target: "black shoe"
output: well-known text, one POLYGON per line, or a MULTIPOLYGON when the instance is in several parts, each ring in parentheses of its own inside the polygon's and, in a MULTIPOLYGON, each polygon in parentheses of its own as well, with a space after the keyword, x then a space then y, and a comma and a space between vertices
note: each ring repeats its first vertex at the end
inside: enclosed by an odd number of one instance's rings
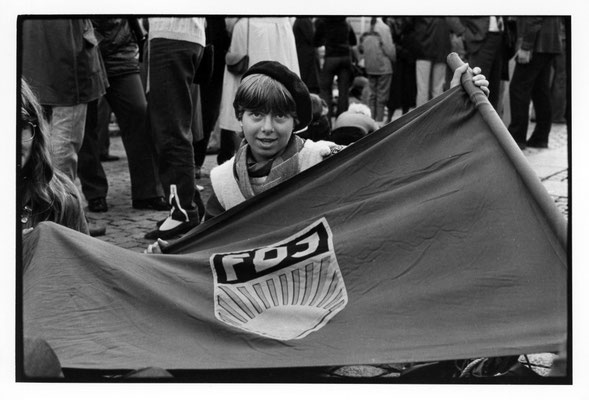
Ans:
MULTIPOLYGON (((200 216, 204 216, 205 214, 205 206, 198 190, 195 190, 194 198, 193 199, 196 205, 198 211, 198 215, 200 216)), ((156 222, 156 227, 158 228, 165 222, 167 218, 165 218, 156 222)))
POLYGON ((183 235, 200 224, 200 218, 197 209, 193 210, 185 210, 186 214, 185 216, 180 210, 173 210, 167 218, 162 221, 158 221, 158 228, 145 234, 144 238, 147 239, 154 240, 159 238, 165 240, 171 239, 183 235), (167 223, 173 226, 171 229, 165 229, 167 227, 163 224, 167 223), (164 229, 162 229, 163 225, 164 229))
POLYGON ((180 205, 175 185, 170 185, 170 191, 171 195, 170 198, 171 208, 169 216, 160 224, 156 230, 148 232, 144 237, 151 240, 160 238, 165 240, 174 238, 186 233, 200 223, 200 218, 198 209, 188 210, 183 209, 180 205))
POLYGON ((170 206, 163 197, 154 197, 154 198, 134 200, 133 199, 132 204, 133 208, 138 209, 150 209, 160 211, 169 210, 170 206))
POLYGON ((91 220, 86 217, 86 221, 88 226, 90 236, 95 237, 105 235, 106 231, 106 225, 104 224, 100 224, 91 220))
POLYGON ((105 235, 106 231, 106 225, 102 224, 93 223, 89 223, 89 232, 90 236, 95 237, 101 236, 105 235))
POLYGON ((548 148, 548 142, 540 141, 529 140, 526 144, 528 147, 539 148, 548 148))
POLYGON ((89 211, 94 212, 104 212, 108 211, 108 207, 105 198, 97 198, 88 201, 88 207, 89 211))
POLYGON ((117 161, 121 158, 120 157, 108 154, 104 155, 100 155, 100 161, 103 162, 108 162, 117 161))
POLYGON ((195 219, 183 222, 171 229, 167 230, 163 230, 157 229, 149 232, 143 237, 146 239, 153 240, 160 239, 167 240, 175 238, 180 236, 186 233, 195 227, 199 225, 200 221, 196 218, 195 219))

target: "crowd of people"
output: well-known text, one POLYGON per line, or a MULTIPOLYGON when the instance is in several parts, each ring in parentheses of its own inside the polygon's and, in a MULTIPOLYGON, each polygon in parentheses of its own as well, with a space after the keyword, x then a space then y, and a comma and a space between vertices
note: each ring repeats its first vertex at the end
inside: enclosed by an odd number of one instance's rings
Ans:
MULTIPOLYGON (((197 17, 25 19, 22 24, 22 92, 31 104, 39 103, 42 111, 33 118, 22 118, 21 147, 26 149, 25 134, 34 125, 32 144, 43 146, 55 180, 79 180, 89 212, 108 211, 108 180, 101 163, 108 160, 108 126, 112 112, 116 118, 127 155, 131 181, 131 205, 138 209, 169 210, 169 216, 146 233, 146 239, 169 239, 182 235, 219 210, 219 204, 205 206, 196 187, 212 133, 219 135, 218 164, 245 162, 249 172, 253 168, 266 179, 270 167, 250 165, 251 144, 244 122, 252 109, 264 115, 278 111, 295 116, 296 149, 301 150, 302 141, 348 145, 391 121, 398 108, 403 114, 435 97, 450 87, 451 73, 444 59, 453 50, 472 66, 479 66, 488 83, 491 104, 503 114, 503 83, 511 78, 509 91, 511 118, 509 129, 519 147, 547 147, 551 122, 564 120, 565 19, 560 17, 366 17, 358 27, 358 18, 334 17, 257 17, 243 18, 213 16, 197 17), (301 81, 305 91, 305 123, 301 122, 301 110, 294 111, 265 91, 273 100, 269 106, 261 103, 267 99, 256 92, 257 104, 248 98, 240 110, 237 94, 251 72, 247 69, 261 62, 275 62, 289 72, 289 82, 301 81), (531 102, 537 125, 530 139, 526 138, 531 102), (515 70, 510 74, 509 61, 515 57, 515 70)), ((31 188, 30 168, 21 165, 27 188, 21 191, 22 220, 37 220, 44 211, 30 199, 31 188)), ((86 218, 84 225, 95 236, 105 232, 86 218)), ((34 179, 35 183, 48 185, 47 180, 34 179)))
POLYGON ((364 32, 357 32, 347 17, 300 18, 276 17, 231 18, 199 17, 28 19, 22 22, 21 118, 18 131, 21 149, 19 191, 23 235, 42 221, 53 221, 84 233, 102 234, 85 216, 82 197, 74 183, 78 177, 90 212, 107 211, 108 180, 100 162, 109 159, 104 144, 112 109, 118 123, 129 164, 132 207, 139 209, 169 210, 169 216, 155 225, 145 238, 160 240, 149 247, 148 252, 160 252, 168 240, 182 235, 201 223, 301 172, 389 122, 398 107, 404 113, 459 84, 461 75, 473 65, 474 83, 487 94, 492 105, 501 113, 501 82, 509 78, 508 61, 514 56, 516 63, 509 92, 511 103, 510 131, 519 146, 547 147, 551 122, 565 117, 553 114, 551 88, 562 83, 564 21, 557 17, 371 17, 364 32), (217 124, 219 128, 218 166, 211 171, 213 194, 205 205, 196 187, 210 137, 217 124), (453 50, 468 62, 451 74, 444 58, 453 50), (526 141, 530 104, 533 100, 537 125, 530 139, 526 141))

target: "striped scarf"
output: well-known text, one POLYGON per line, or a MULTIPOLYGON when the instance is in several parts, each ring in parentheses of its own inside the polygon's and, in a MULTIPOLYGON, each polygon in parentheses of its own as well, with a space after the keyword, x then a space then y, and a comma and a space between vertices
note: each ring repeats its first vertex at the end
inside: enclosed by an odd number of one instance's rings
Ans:
POLYGON ((302 150, 305 141, 297 136, 293 134, 284 151, 272 160, 264 162, 257 162, 252 158, 250 147, 247 142, 243 141, 235 156, 234 167, 234 175, 243 196, 248 199, 276 185, 299 173, 298 153, 302 150))

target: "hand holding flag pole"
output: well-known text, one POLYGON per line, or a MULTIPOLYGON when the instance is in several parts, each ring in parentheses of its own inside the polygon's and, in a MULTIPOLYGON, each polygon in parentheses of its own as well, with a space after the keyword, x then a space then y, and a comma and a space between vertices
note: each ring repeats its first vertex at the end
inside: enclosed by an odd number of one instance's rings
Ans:
POLYGON ((483 75, 477 75, 481 72, 480 68, 476 67, 472 70, 469 66, 466 71, 459 75, 459 77, 456 76, 456 71, 460 69, 464 69, 465 63, 460 58, 457 53, 453 52, 448 55, 447 60, 448 65, 455 74, 452 80, 451 87, 458 85, 454 80, 458 78, 476 106, 480 103, 489 103, 487 98, 489 94, 488 82, 483 75))
MULTIPOLYGON (((554 202, 538 178, 536 174, 515 142, 502 120, 488 100, 482 89, 476 85, 473 79, 474 74, 472 69, 468 68, 468 70, 462 74, 460 79, 462 86, 486 123, 487 123, 516 169, 520 172, 522 179, 537 200, 539 205, 563 246, 567 247, 567 222, 555 205, 554 202)), ((447 56, 447 63, 453 72, 465 64, 460 58, 457 53, 453 52, 447 56)))

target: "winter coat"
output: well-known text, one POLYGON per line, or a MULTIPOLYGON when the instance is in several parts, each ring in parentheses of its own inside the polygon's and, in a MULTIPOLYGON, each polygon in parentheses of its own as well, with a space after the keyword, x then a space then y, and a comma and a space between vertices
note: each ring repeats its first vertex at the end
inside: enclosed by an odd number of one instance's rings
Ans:
POLYGON ((451 52, 450 30, 445 17, 416 17, 412 19, 413 25, 412 34, 413 38, 412 43, 414 46, 412 50, 417 60, 428 60, 437 63, 446 61, 446 57, 451 52))
POLYGON ((28 19, 22 22, 22 74, 36 93, 41 104, 49 106, 71 106, 89 102, 95 100, 104 95, 108 83, 103 63, 98 48, 98 43, 90 19, 73 18, 69 19, 28 19))
POLYGON ((350 51, 351 46, 357 45, 357 41, 355 33, 345 17, 325 17, 319 18, 315 21, 315 32, 314 47, 325 46, 325 57, 334 57, 351 56, 350 51))
POLYGON ((364 67, 368 75, 379 75, 392 74, 393 70, 392 66, 396 59, 396 51, 394 46, 390 29, 385 23, 378 19, 370 31, 366 32, 361 36, 359 50, 364 56, 364 67))
POLYGON ((313 46, 314 32, 314 26, 311 18, 301 18, 297 17, 293 27, 293 32, 295 37, 298 60, 301 74, 301 78, 305 83, 311 92, 318 93, 319 91, 319 63, 315 47, 313 46))
POLYGON ((560 34, 561 30, 561 17, 518 17, 517 22, 518 42, 523 50, 532 50, 533 52, 558 54, 562 52, 562 42, 560 34))

